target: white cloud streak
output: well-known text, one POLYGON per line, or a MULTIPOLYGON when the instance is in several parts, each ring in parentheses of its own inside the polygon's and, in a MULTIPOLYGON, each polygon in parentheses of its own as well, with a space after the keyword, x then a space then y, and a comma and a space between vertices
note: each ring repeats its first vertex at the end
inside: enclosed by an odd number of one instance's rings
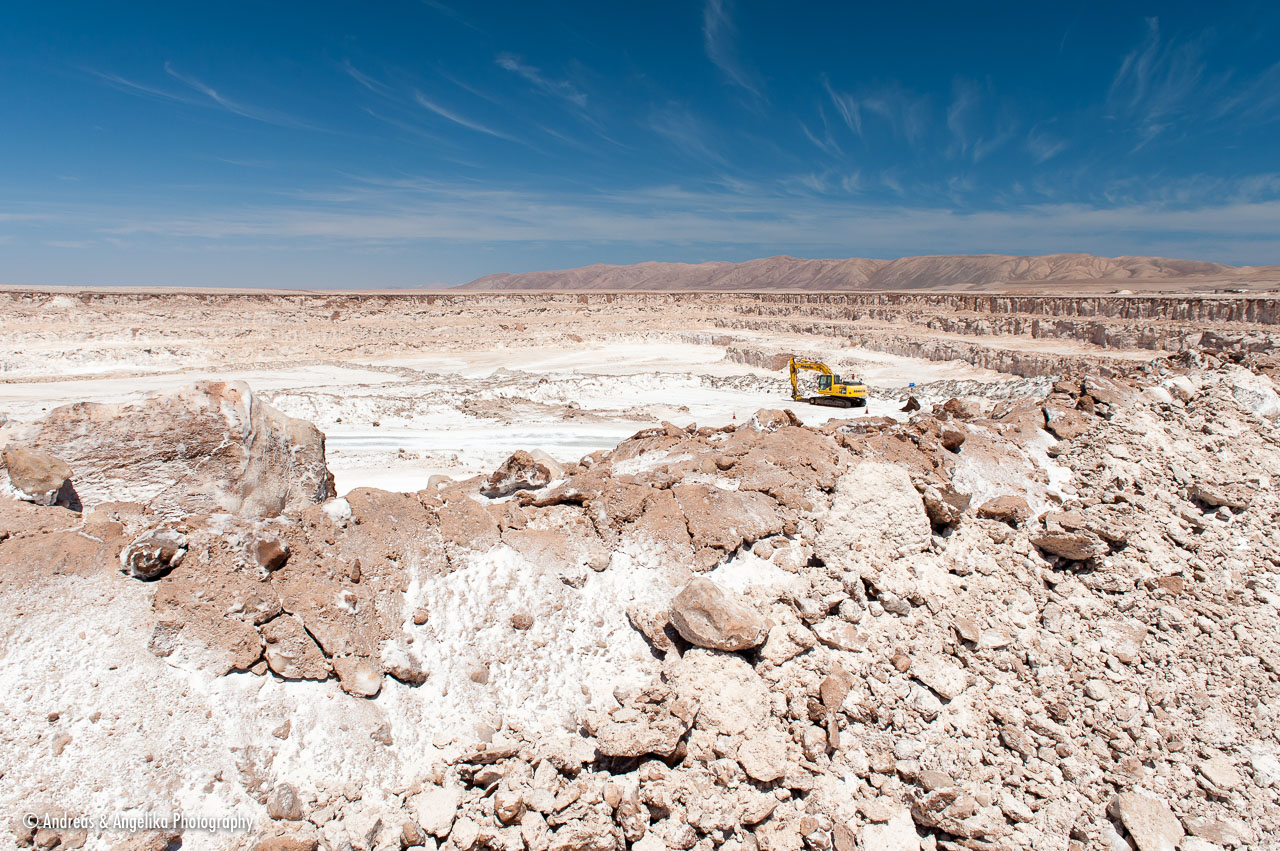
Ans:
POLYGON ((1234 69, 1217 73, 1211 72, 1202 47, 1209 35, 1181 43, 1162 39, 1158 18, 1148 18, 1146 36, 1136 48, 1125 56, 1112 81, 1105 104, 1112 116, 1129 122, 1139 139, 1136 150, 1177 126, 1209 125, 1230 126, 1239 130, 1280 119, 1280 62, 1255 75, 1243 76, 1234 69))
POLYGON ((922 142, 929 123, 929 102, 926 96, 917 95, 894 83, 866 90, 856 95, 837 90, 824 76, 823 85, 833 104, 850 130, 858 137, 863 137, 865 128, 864 116, 869 113, 880 118, 893 135, 904 140, 913 147, 919 146, 922 142))
POLYGON ((206 83, 194 77, 186 75, 175 70, 170 63, 166 62, 163 68, 168 75, 208 98, 216 106, 228 112, 245 118, 292 129, 319 129, 314 126, 281 112, 247 105, 222 94, 206 83))
POLYGON ((1055 157, 1068 148, 1069 142, 1038 128, 1032 128, 1026 139, 1026 148, 1036 164, 1041 164, 1055 157))
POLYGON ((324 129, 282 112, 248 105, 225 96, 204 82, 176 71, 167 61, 164 65, 165 73, 197 93, 199 97, 183 92, 176 92, 144 84, 110 73, 98 71, 90 72, 113 88, 126 93, 206 108, 215 108, 251 120, 291 129, 319 130, 324 129))
POLYGON ((413 97, 414 101, 423 108, 453 123, 473 131, 509 141, 518 142, 514 137, 493 129, 476 121, 469 119, 430 100, 419 91, 415 91, 413 97))
POLYGON ((472 30, 480 30, 477 26, 450 6, 438 0, 422 0, 423 4, 429 8, 472 30))
POLYGON ((1147 36, 1142 43, 1125 57, 1113 80, 1108 96, 1108 107, 1136 122, 1141 145, 1155 138, 1190 111, 1205 85, 1216 88, 1223 82, 1208 80, 1199 45, 1194 42, 1180 44, 1164 44, 1160 36, 1158 18, 1147 18, 1147 36))
POLYGON ((691 158, 723 165, 725 161, 723 156, 713 148, 708 140, 709 133, 702 120, 687 107, 677 103, 670 103, 664 107, 655 109, 649 118, 648 125, 650 129, 667 140, 671 144, 691 158))
POLYGON ((588 96, 568 80, 557 80, 546 77, 539 69, 526 63, 518 56, 508 53, 498 54, 495 61, 498 66, 519 75, 535 87, 547 94, 568 102, 580 109, 586 109, 588 96))
POLYGON ((864 96, 859 103, 862 109, 879 115, 890 127, 894 134, 904 139, 914 147, 921 143, 928 124, 928 99, 924 96, 919 96, 894 84, 880 89, 864 96))
POLYGON ((727 0, 707 0, 703 13, 703 34, 706 53, 711 62, 719 69, 730 82, 747 92, 757 104, 765 99, 762 85, 755 72, 747 68, 737 55, 736 42, 736 29, 731 18, 727 0))
POLYGON ((842 155, 842 150, 831 133, 824 111, 820 106, 819 111, 823 127, 821 137, 814 133, 802 120, 799 123, 803 133, 809 141, 825 153, 834 156, 842 155))
POLYGON ((823 85, 831 100, 847 126, 856 136, 861 137, 862 133, 861 111, 857 100, 848 94, 835 90, 828 79, 824 77, 823 85))
POLYGON ((1212 32, 1184 42, 1168 40, 1162 36, 1158 18, 1146 18, 1146 32, 1142 41, 1123 58, 1107 94, 1106 107, 1112 118, 1126 122, 1138 140, 1135 151, 1175 128, 1208 127, 1229 127, 1237 132, 1280 119, 1280 62, 1255 75, 1243 75, 1235 68, 1215 73, 1205 57, 1204 45, 1212 39, 1212 32))
POLYGON ((349 60, 344 60, 341 66, 344 72, 360 85, 370 91, 384 97, 391 97, 391 91, 389 87, 357 69, 349 60))
POLYGON ((953 85, 953 99, 947 111, 946 121, 947 126, 953 137, 956 148, 961 156, 967 155, 972 144, 970 136, 970 125, 974 120, 974 114, 980 98, 979 86, 971 81, 957 79, 953 85))

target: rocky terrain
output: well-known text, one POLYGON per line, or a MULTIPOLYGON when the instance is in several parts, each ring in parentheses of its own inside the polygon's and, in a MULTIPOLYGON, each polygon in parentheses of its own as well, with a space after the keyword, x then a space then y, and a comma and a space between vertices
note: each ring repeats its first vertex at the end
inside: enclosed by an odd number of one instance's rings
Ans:
POLYGON ((741 262, 710 262, 698 264, 648 262, 623 266, 599 264, 576 269, 487 275, 465 285, 461 289, 485 291, 524 290, 648 290, 671 291, 694 290, 732 291, 745 290, 862 290, 977 289, 1025 285, 1069 283, 1076 292, 1091 284, 1156 286, 1176 289, 1252 285, 1274 287, 1280 280, 1280 266, 1235 267, 1209 262, 1150 257, 1102 257, 1086 254, 1060 254, 1037 256, 988 255, 940 255, 881 260, 864 258, 813 259, 779 256, 741 262))
POLYGON ((1190 297, 873 293, 234 294, 5 290, 0 345, 0 636, 0 799, 19 846, 111 848, 518 848, 609 849, 1264 848, 1280 828, 1280 655, 1276 545, 1276 299, 1239 295, 1190 297), (871 383, 870 413, 792 405, 784 369, 790 353, 816 357, 871 383), (22 825, 21 812, 142 818, 144 830, 22 825), (146 815, 242 818, 235 827, 150 829, 146 815))
MULTIPOLYGON (((1063 357, 1061 374, 1019 381, 960 381, 894 391, 908 409, 806 424, 780 405, 723 425, 657 423, 578 459, 518 451, 483 475, 435 478, 406 493, 362 487, 335 495, 320 431, 279 411, 244 384, 202 382, 116 405, 72 404, 5 424, 0 523, 4 655, 0 659, 0 795, 16 845, 46 848, 471 849, 1125 849, 1265 848, 1280 831, 1280 568, 1277 362, 1244 346, 1209 349, 1193 344, 1134 358, 1063 357), (238 813, 249 825, 236 831, 27 828, 15 814, 168 813, 238 813)), ((743 348, 743 359, 773 357, 774 338, 743 348)))

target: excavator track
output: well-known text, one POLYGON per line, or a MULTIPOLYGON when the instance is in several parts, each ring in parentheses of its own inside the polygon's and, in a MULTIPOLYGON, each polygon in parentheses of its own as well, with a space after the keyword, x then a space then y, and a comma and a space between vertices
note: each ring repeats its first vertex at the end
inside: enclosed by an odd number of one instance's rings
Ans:
POLYGON ((851 407, 850 403, 843 399, 837 397, 815 396, 807 397, 807 402, 812 405, 844 408, 851 407))

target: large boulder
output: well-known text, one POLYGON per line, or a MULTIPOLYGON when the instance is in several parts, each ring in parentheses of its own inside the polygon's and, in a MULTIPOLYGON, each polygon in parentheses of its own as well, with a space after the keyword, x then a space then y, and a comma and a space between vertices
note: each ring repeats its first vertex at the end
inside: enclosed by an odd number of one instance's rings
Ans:
POLYGON ((42 421, 29 426, 29 443, 42 452, 53 452, 77 470, 76 487, 86 506, 109 501, 132 501, 145 504, 153 513, 172 516, 195 513, 231 513, 255 516, 294 514, 335 494, 333 477, 326 464, 324 435, 311 423, 289 417, 257 398, 243 382, 201 382, 176 392, 122 404, 77 403, 56 408, 42 421))
POLYGON ((815 553, 828 565, 846 570, 874 567, 897 558, 925 551, 930 546, 932 530, 922 498, 913 485, 908 472, 900 466, 875 462, 862 462, 850 472, 838 479, 832 504, 824 519, 815 543, 815 553))
POLYGON ((78 508, 78 503, 73 505, 75 494, 71 484, 72 469, 61 459, 50 454, 15 444, 10 444, 3 449, 2 457, 12 487, 22 499, 40 505, 61 505, 78 508))
POLYGON ((507 496, 521 490, 536 490, 545 487, 553 480, 563 476, 563 467, 543 452, 539 451, 530 452, 518 450, 490 475, 480 490, 484 495, 493 498, 507 496))
POLYGON ((689 582, 672 600, 669 614, 671 623, 685 640, 694 645, 715 650, 735 651, 748 649, 762 644, 768 633, 769 623, 759 612, 734 597, 706 578, 698 577, 689 582))

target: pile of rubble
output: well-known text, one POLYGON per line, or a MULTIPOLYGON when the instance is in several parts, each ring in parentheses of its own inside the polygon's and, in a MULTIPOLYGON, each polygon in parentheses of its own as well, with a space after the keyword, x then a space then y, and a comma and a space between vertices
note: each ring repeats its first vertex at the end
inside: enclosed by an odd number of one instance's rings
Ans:
MULTIPOLYGON (((233 694, 264 693, 293 707, 211 749, 205 794, 255 814, 250 836, 182 836, 184 846, 283 849, 835 849, 1209 849, 1251 847, 1280 831, 1280 529, 1278 405, 1274 364, 1254 355, 1227 362, 1190 353, 1139 375, 1061 379, 1044 398, 955 398, 904 423, 873 416, 806 429, 788 411, 759 411, 749 423, 721 428, 659 426, 570 465, 522 452, 488 478, 436 482, 414 495, 361 490, 333 500, 313 464, 300 466, 312 504, 300 507, 270 489, 304 492, 279 470, 288 439, 241 442, 260 512, 199 504, 181 514, 115 498, 78 512, 52 503, 83 468, 48 439, 4 455, 15 491, 44 451, 44 478, 0 509, 0 601, 31 623, 60 603, 43 595, 53 580, 97 576, 117 599, 138 601, 147 633, 123 629, 113 640, 195 684, 176 701, 223 710, 233 694), (333 758, 336 777, 305 766, 333 758)), ((113 707, 73 700, 33 727, 31 706, 0 703, 17 732, 0 742, 9 811, 59 797, 50 767, 77 747, 60 725, 113 707)), ((96 798, 158 809, 200 799, 193 762, 150 780, 150 797, 127 793, 130 780, 98 767, 96 798)), ((20 845, 79 847, 96 834, 14 827, 20 845)), ((167 508, 215 492, 191 475, 164 488, 167 508)), ((29 671, 40 649, 20 625, 5 634, 29 671)), ((234 491, 229 465, 219 466, 217 494, 234 491)), ((165 832, 113 841, 166 843, 165 832)))

